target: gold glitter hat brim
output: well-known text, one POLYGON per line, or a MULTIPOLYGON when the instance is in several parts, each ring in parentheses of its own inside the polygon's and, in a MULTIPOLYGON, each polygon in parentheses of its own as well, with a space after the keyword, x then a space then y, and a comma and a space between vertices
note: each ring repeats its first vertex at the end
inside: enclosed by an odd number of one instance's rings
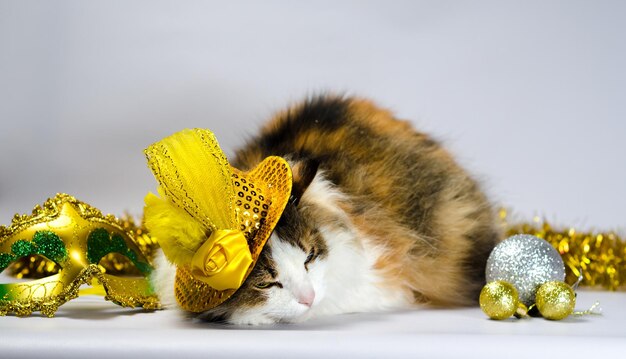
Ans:
MULTIPOLYGON (((247 278, 253 269, 266 243, 279 220, 291 194, 292 180, 292 172, 287 162, 281 157, 272 156, 267 158, 251 171, 245 172, 231 167, 233 187, 235 194, 234 209, 237 215, 237 221, 247 240, 253 262, 248 269, 244 278, 247 278)), ((177 270, 175 282, 175 296, 180 307, 185 310, 193 312, 203 312, 220 305, 233 295, 238 289, 217 290, 192 276, 189 266, 179 265, 177 270)))

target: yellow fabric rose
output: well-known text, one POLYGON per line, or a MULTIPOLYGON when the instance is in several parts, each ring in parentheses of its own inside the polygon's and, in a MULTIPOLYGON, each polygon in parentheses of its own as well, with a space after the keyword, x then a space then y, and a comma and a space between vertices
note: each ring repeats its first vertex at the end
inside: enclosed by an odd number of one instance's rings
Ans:
POLYGON ((244 234, 238 230, 227 229, 225 230, 216 230, 195 253, 192 259, 191 266, 191 272, 194 277, 206 283, 213 288, 220 291, 228 289, 234 289, 239 288, 243 281, 248 269, 253 262, 249 248, 244 234))

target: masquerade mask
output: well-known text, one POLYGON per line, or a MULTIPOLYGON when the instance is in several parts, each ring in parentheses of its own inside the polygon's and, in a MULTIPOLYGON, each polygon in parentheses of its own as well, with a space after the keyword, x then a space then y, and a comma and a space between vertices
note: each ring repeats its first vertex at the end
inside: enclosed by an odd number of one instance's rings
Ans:
POLYGON ((57 273, 30 282, 7 283, 0 284, 0 314, 14 313, 23 316, 38 310, 51 318, 59 306, 79 295, 79 289, 82 284, 90 284, 98 282, 102 287, 105 298, 123 306, 133 307, 140 306, 146 309, 158 309, 159 302, 146 278, 153 268, 136 243, 131 230, 125 229, 119 221, 111 215, 103 216, 100 211, 66 194, 59 194, 44 203, 43 207, 37 206, 31 215, 16 215, 9 227, 0 226, 0 272, 20 260, 37 255, 55 263, 60 268, 57 273), (127 277, 109 274, 99 265, 101 259, 112 253, 126 257, 141 274, 137 277, 127 277))
POLYGON ((202 312, 221 304, 234 294, 250 273, 289 200, 292 183, 291 169, 285 160, 279 157, 268 157, 255 168, 248 172, 243 172, 230 166, 213 134, 209 130, 195 129, 181 131, 150 146, 145 150, 149 165, 160 185, 160 198, 153 194, 147 194, 144 215, 146 227, 160 244, 166 257, 177 266, 175 285, 175 296, 179 305, 187 311, 202 312))

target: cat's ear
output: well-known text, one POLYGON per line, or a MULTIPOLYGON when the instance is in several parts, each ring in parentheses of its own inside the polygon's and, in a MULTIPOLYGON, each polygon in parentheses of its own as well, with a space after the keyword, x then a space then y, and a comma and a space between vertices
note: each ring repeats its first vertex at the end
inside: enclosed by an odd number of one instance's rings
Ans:
POLYGON ((305 192, 317 174, 319 166, 319 162, 313 159, 304 159, 294 162, 291 167, 293 176, 293 183, 290 201, 296 206, 305 192))

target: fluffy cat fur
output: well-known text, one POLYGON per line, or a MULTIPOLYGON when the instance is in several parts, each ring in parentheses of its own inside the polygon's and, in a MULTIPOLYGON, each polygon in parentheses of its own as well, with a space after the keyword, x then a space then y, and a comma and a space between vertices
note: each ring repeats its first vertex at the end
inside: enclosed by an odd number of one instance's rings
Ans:
MULTIPOLYGON (((239 169, 249 170, 270 154, 282 156, 290 162, 294 175, 293 196, 251 274, 237 292, 222 305, 199 315, 204 319, 239 324, 259 324, 302 321, 316 316, 410 308, 423 304, 438 306, 458 306, 475 304, 484 281, 485 262, 491 250, 501 237, 493 209, 478 185, 436 141, 366 100, 331 96, 312 98, 277 115, 239 151, 231 163, 239 169)), ((164 303, 174 305, 173 291, 174 267, 160 254, 153 280, 164 303)))

